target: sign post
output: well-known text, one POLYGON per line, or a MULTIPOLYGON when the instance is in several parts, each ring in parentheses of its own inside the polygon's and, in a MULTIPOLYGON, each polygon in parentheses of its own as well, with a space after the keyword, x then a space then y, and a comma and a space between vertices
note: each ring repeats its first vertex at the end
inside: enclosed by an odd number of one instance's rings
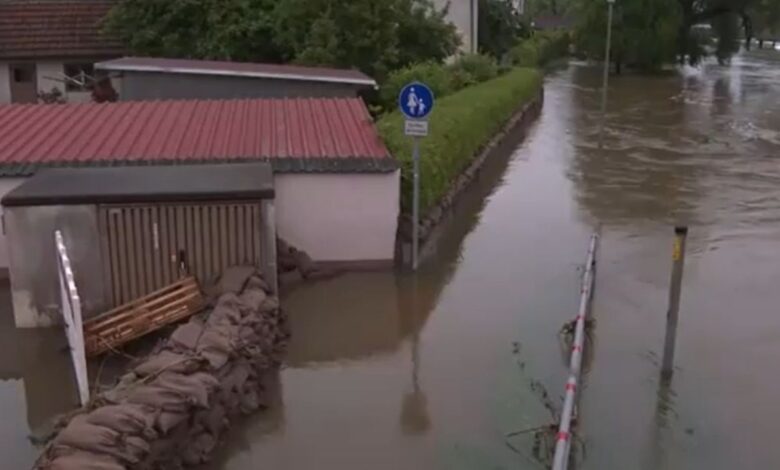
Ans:
POLYGON ((419 162, 420 158, 419 145, 420 138, 428 136, 428 117, 434 105, 434 96, 432 90, 425 84, 418 82, 412 82, 403 87, 399 95, 399 109, 406 117, 404 128, 405 135, 412 137, 413 141, 412 157, 413 161, 413 179, 412 238, 412 269, 417 270, 419 258, 419 231, 420 167, 419 162))

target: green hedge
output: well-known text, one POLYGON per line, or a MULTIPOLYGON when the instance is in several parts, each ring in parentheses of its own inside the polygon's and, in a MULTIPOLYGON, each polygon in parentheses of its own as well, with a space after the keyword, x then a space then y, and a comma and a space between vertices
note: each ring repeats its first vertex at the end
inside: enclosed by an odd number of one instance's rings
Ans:
POLYGON ((380 104, 385 111, 393 111, 397 106, 397 98, 402 87, 411 81, 419 81, 425 83, 432 89, 436 98, 442 98, 463 88, 495 78, 498 74, 499 68, 495 59, 487 55, 473 54, 466 54, 457 58, 453 63, 448 65, 429 62, 414 64, 392 72, 381 86, 379 94, 380 104))
MULTIPOLYGON (((438 100, 430 118, 430 135, 421 140, 421 210, 423 214, 447 192, 455 178, 468 166, 481 149, 522 105, 537 96, 542 82, 541 72, 533 69, 517 68, 499 77, 465 89, 438 100)), ((402 174, 402 210, 406 213, 411 212, 411 140, 403 134, 403 117, 396 111, 382 117, 377 124, 379 131, 390 151, 401 162, 402 174)))
POLYGON ((561 30, 562 31, 554 31, 536 32, 532 37, 523 40, 510 50, 509 54, 510 60, 514 66, 529 67, 542 66, 553 60, 564 57, 568 54, 569 47, 571 40, 569 33, 561 30))

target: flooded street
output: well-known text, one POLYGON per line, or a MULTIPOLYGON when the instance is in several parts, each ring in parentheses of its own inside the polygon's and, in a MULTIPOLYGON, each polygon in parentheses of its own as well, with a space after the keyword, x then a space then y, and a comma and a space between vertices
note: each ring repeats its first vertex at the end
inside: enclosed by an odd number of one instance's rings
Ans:
MULTIPOLYGON (((494 159, 477 179, 419 274, 356 273, 298 288, 282 301, 291 318, 293 336, 275 407, 235 426, 209 470, 290 469, 543 469, 529 458, 533 442, 529 434, 506 438, 507 433, 553 423, 531 383, 540 382, 558 402, 568 369, 558 334, 562 325, 576 315, 581 270, 591 231, 600 225, 602 235, 593 312, 597 321, 580 406, 580 435, 587 449, 584 469, 779 468, 780 450, 771 440, 780 417, 780 381, 776 373, 780 347, 780 112, 780 53, 764 51, 736 57, 729 68, 710 65, 657 77, 624 76, 612 78, 604 150, 597 149, 600 69, 577 62, 546 77, 544 111, 522 144, 505 158, 494 159), (671 259, 672 224, 690 224, 674 378, 670 389, 658 386, 671 259)), ((41 337, 26 337, 8 330, 9 315, 3 316, 0 348, 9 348, 0 363, 0 453, 9 469, 28 467, 37 454, 25 436, 49 416, 73 403, 66 357, 51 357, 35 346, 41 337)))
MULTIPOLYGON (((769 52, 735 58, 731 68, 709 66, 660 77, 613 78, 604 152, 596 148, 599 70, 577 63, 548 77, 543 115, 508 162, 493 163, 460 209, 456 220, 417 278, 387 274, 356 274, 297 290, 285 302, 293 318, 293 341, 287 367, 282 374, 279 404, 270 415, 257 417, 237 429, 213 468, 232 470, 259 468, 395 469, 540 468, 505 445, 506 433, 549 423, 550 417, 529 384, 539 380, 556 398, 562 391, 566 368, 557 333, 577 309, 579 274, 591 229, 601 223, 603 235, 594 309, 597 320, 595 344, 581 404, 581 436, 587 443, 586 469, 773 468, 780 465, 780 450, 769 441, 780 415, 773 399, 780 394, 780 383, 774 373, 780 352, 780 317, 776 314, 780 299, 780 189, 780 108, 780 58, 769 52), (658 373, 663 336, 673 223, 691 224, 678 342, 677 371, 670 389, 659 389, 658 373)), ((520 435, 509 442, 520 451, 531 453, 532 439, 520 435)))

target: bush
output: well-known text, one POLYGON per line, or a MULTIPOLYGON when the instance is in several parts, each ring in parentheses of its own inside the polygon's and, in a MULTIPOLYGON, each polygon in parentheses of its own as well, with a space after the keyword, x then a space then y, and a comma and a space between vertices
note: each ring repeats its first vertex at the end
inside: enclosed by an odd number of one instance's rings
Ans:
MULTIPOLYGON (((535 69, 516 69, 495 79, 470 87, 438 100, 430 119, 430 135, 421 141, 421 209, 422 213, 434 205, 449 189, 454 179, 469 165, 480 150, 501 128, 519 107, 533 99, 541 88, 541 73, 535 69)), ((401 162, 402 176, 402 210, 409 214, 411 207, 411 139, 403 135, 403 117, 397 112, 388 113, 378 121, 377 126, 389 150, 401 162)))
POLYGON ((509 54, 512 64, 516 66, 529 67, 542 66, 554 60, 568 55, 570 40, 569 32, 563 31, 545 31, 535 33, 531 38, 523 40, 510 50, 509 54))
POLYGON ((446 66, 432 62, 424 62, 426 63, 415 64, 398 70, 391 73, 381 87, 379 99, 381 104, 385 110, 394 110, 397 106, 397 102, 398 96, 403 86, 412 81, 419 81, 425 83, 430 87, 437 98, 446 96, 452 92, 452 81, 450 72, 446 66))
MULTIPOLYGON (((450 66, 453 76, 457 75, 470 78, 469 83, 480 83, 495 78, 498 74, 498 65, 495 59, 491 56, 480 54, 466 54, 461 56, 450 66)), ((452 87, 457 90, 463 87, 452 87)))
POLYGON ((396 109, 398 95, 402 87, 409 82, 418 81, 425 83, 431 88, 437 98, 442 98, 457 90, 495 78, 499 73, 498 63, 491 56, 475 54, 461 55, 452 65, 443 65, 432 62, 428 62, 409 66, 391 73, 387 80, 382 84, 379 95, 380 104, 386 112, 396 109))

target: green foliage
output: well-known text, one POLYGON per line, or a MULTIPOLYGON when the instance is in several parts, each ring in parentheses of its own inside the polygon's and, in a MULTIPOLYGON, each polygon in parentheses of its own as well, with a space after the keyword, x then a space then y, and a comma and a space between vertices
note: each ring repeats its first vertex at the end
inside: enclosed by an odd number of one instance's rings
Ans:
POLYGON ((565 31, 544 31, 535 33, 531 38, 521 41, 510 51, 509 55, 511 63, 516 66, 529 67, 543 66, 552 61, 567 56, 571 39, 569 33, 565 31))
POLYGON ((382 85, 380 89, 380 100, 385 110, 393 110, 396 106, 397 98, 403 86, 413 81, 418 81, 427 84, 433 92, 436 98, 442 98, 452 92, 452 83, 450 74, 447 68, 443 65, 433 62, 426 62, 405 67, 391 73, 382 85))
POLYGON ((295 61, 307 64, 357 68, 381 80, 389 71, 412 63, 430 60, 440 61, 454 53, 459 45, 459 39, 454 26, 445 20, 446 10, 436 9, 431 0, 353 0, 347 1, 317 0, 121 0, 109 15, 105 24, 106 28, 125 42, 133 53, 143 55, 267 62, 295 61))
POLYGON ((123 0, 112 9, 105 21, 105 27, 122 40, 135 54, 174 57, 237 60, 255 60, 259 58, 269 61, 278 61, 281 57, 281 51, 273 42, 273 20, 270 14, 275 0, 123 0))
MULTIPOLYGON (((465 54, 458 57, 450 67, 453 75, 458 75, 467 83, 471 84, 483 82, 495 78, 498 74, 498 65, 495 58, 482 54, 465 54)), ((459 89, 465 87, 456 85, 452 88, 459 89)))
MULTIPOLYGON (((501 128, 519 107, 533 99, 540 90, 542 79, 540 71, 520 68, 494 79, 462 90, 437 100, 436 106, 430 118, 430 135, 421 141, 421 208, 423 212, 430 208, 449 190, 454 179, 468 166, 479 151, 501 128)), ((377 123, 379 131, 392 154, 401 161, 402 169, 402 210, 409 213, 411 199, 411 140, 403 135, 403 118, 397 111, 383 116, 377 123)))
POLYGON ((491 55, 497 58, 502 58, 520 38, 528 37, 531 31, 529 26, 514 6, 514 0, 479 0, 478 33, 478 43, 480 52, 491 55))
POLYGON ((413 81, 423 82, 431 88, 437 98, 441 98, 461 89, 496 77, 500 70, 494 58, 488 56, 473 54, 467 54, 459 57, 450 65, 445 65, 432 61, 411 65, 392 72, 381 86, 379 94, 380 105, 386 110, 392 110, 396 108, 398 94, 404 85, 413 81))
MULTIPOLYGON (((681 18, 678 0, 624 0, 615 3, 612 33, 612 51, 611 58, 618 68, 624 63, 645 71, 655 71, 660 69, 663 64, 674 60, 677 50, 677 37, 681 18)), ((579 0, 576 6, 578 22, 576 29, 576 39, 577 49, 591 58, 603 60, 604 56, 607 27, 607 4, 588 0, 579 0)))

